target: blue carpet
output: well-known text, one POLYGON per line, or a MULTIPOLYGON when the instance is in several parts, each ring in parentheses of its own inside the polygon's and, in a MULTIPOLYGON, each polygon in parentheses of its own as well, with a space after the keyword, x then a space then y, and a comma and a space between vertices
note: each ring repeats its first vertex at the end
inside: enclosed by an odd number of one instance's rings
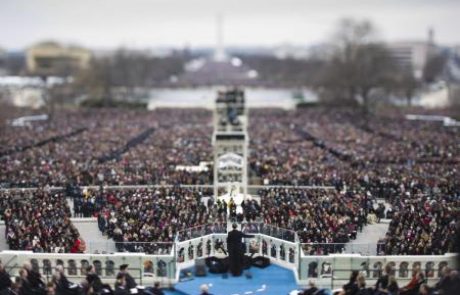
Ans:
POLYGON ((253 275, 250 280, 243 275, 239 277, 233 277, 230 275, 225 279, 220 275, 208 273, 206 277, 196 277, 191 280, 179 283, 175 285, 175 289, 191 295, 199 294, 200 286, 203 284, 210 286, 209 291, 214 295, 246 295, 250 294, 257 295, 284 295, 298 288, 292 271, 275 265, 272 265, 264 269, 260 269, 252 266, 248 271, 253 275))
POLYGON ((166 294, 164 295, 189 295, 185 293, 177 290, 169 290, 165 289, 162 291, 166 294))

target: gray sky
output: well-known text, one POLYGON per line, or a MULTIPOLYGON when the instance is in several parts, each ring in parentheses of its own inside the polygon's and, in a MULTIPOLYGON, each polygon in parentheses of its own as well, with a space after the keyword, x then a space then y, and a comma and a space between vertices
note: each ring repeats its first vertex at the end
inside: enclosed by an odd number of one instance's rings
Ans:
POLYGON ((224 30, 224 40, 226 45, 259 45, 268 46, 283 43, 309 45, 328 40, 331 35, 338 20, 343 17, 367 18, 373 21, 379 29, 381 38, 392 41, 425 39, 428 27, 432 26, 436 31, 435 39, 438 43, 449 44, 460 44, 460 0, 279 0, 72 0, 0 0, 0 47, 11 49, 20 49, 38 41, 52 39, 79 44, 93 48, 105 48, 121 46, 142 48, 160 46, 182 46, 189 43, 192 47, 214 45, 216 38, 215 18, 220 11, 225 15, 224 30))

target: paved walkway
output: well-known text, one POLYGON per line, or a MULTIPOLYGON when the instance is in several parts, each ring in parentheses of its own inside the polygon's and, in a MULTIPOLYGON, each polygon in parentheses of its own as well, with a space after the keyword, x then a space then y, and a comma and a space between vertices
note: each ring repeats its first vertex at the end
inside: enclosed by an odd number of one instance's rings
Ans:
MULTIPOLYGON (((365 255, 377 255, 377 244, 379 239, 384 237, 388 229, 391 220, 387 219, 382 219, 380 223, 371 224, 364 227, 362 232, 357 234, 357 238, 349 243, 345 247, 345 253, 359 253, 365 255)), ((390 205, 382 199, 378 199, 376 204, 374 204, 374 207, 377 208, 377 203, 384 203, 385 207, 385 215, 390 205)))
POLYGON ((0 251, 7 250, 9 250, 9 248, 6 242, 5 235, 5 225, 2 223, 0 226, 0 251))
POLYGON ((365 255, 377 255, 377 243, 380 238, 384 237, 387 231, 389 224, 389 220, 382 219, 380 223, 372 224, 364 227, 362 233, 358 232, 357 239, 345 245, 345 253, 359 253, 365 255))
POLYGON ((99 253, 112 253, 116 252, 115 244, 112 239, 108 239, 99 231, 96 218, 71 218, 72 221, 79 231, 80 234, 86 242, 87 252, 90 253, 95 253, 96 251, 99 253))
POLYGON ((74 217, 74 203, 72 198, 66 198, 66 201, 71 211, 71 216, 74 217))

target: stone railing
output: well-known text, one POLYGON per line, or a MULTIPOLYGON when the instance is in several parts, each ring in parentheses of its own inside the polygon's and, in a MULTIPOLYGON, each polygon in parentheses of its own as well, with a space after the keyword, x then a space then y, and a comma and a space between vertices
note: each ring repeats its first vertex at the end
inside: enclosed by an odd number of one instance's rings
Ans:
POLYGON ((357 270, 364 274, 368 285, 374 285, 379 276, 382 274, 384 267, 388 264, 392 265, 393 274, 397 280, 399 285, 403 286, 407 284, 416 270, 421 270, 425 275, 431 285, 440 279, 441 271, 445 266, 455 267, 455 254, 435 255, 405 256, 365 256, 358 254, 333 254, 322 256, 311 256, 305 255, 302 251, 298 270, 298 282, 302 285, 307 284, 309 280, 314 279, 320 286, 334 288, 340 287, 346 283, 349 279, 352 270, 357 270))
MULTIPOLYGON (((180 271, 193 266, 196 259, 224 255, 227 249, 226 240, 227 234, 220 232, 222 228, 218 227, 211 228, 217 231, 213 233, 210 228, 192 229, 182 236, 192 236, 193 238, 181 240, 177 240, 166 247, 159 247, 157 243, 150 243, 162 250, 151 254, 120 252, 109 254, 71 254, 37 253, 22 251, 6 251, 0 252, 0 259, 8 272, 12 275, 16 275, 24 262, 28 261, 46 277, 50 276, 55 266, 62 264, 70 280, 80 281, 86 276, 86 267, 93 264, 100 276, 109 283, 114 282, 120 264, 128 264, 130 273, 142 284, 152 284, 157 281, 165 285, 171 285, 178 282, 180 271), (195 233, 204 234, 196 237, 195 233)), ((360 270, 366 277, 368 285, 374 284, 386 264, 391 264, 394 270, 394 274, 400 286, 404 285, 409 281, 415 270, 419 269, 425 273, 429 283, 433 283, 439 279, 441 270, 444 266, 455 267, 455 254, 449 254, 434 256, 373 256, 358 254, 309 255, 298 241, 297 236, 291 237, 289 231, 262 226, 248 226, 242 230, 255 237, 246 239, 245 247, 247 255, 268 257, 273 263, 292 270, 298 284, 304 286, 313 278, 320 287, 334 288, 339 287, 346 283, 352 270, 360 270)), ((136 244, 132 246, 140 248, 144 246, 136 244)))
POLYGON ((165 255, 150 255, 142 253, 125 253, 123 252, 111 254, 72 254, 50 253, 35 253, 27 251, 1 251, 0 258, 6 270, 12 276, 17 276, 20 268, 25 262, 30 262, 33 268, 40 272, 44 278, 49 280, 57 265, 61 265, 65 268, 65 273, 72 282, 81 282, 87 274, 86 269, 89 265, 94 265, 96 271, 101 278, 108 283, 114 283, 119 269, 120 264, 129 264, 128 270, 135 279, 141 284, 150 285, 157 281, 165 285, 170 285, 176 282, 176 260, 172 253, 165 255))

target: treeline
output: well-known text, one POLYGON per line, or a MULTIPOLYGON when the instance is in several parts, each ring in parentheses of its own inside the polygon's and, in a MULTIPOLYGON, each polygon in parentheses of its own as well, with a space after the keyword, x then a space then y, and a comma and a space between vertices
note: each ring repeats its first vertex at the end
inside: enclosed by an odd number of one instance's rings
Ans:
POLYGON ((165 57, 155 57, 143 52, 132 51, 124 49, 119 49, 113 55, 93 58, 88 68, 82 70, 75 74, 73 85, 76 90, 92 99, 98 99, 110 106, 115 96, 126 100, 135 98, 136 94, 139 89, 147 89, 159 85, 174 75, 177 75, 183 71, 183 67, 185 60, 184 56, 178 55, 173 55, 165 57))
MULTIPOLYGON (((395 60, 383 42, 378 39, 377 31, 371 22, 345 19, 339 22, 336 31, 323 50, 307 59, 279 59, 274 56, 264 55, 244 55, 240 56, 244 64, 257 71, 260 85, 280 87, 310 87, 318 92, 323 103, 334 105, 354 105, 368 114, 377 103, 393 99, 398 99, 410 106, 413 99, 425 85, 442 79, 446 64, 446 57, 435 49, 430 54, 420 77, 414 77, 414 69, 407 65, 402 65, 395 60)), ((81 97, 92 101, 86 105, 109 106, 114 105, 113 100, 133 102, 139 97, 148 97, 148 91, 153 87, 174 86, 174 77, 180 76, 184 71, 185 65, 193 58, 188 51, 178 51, 165 57, 155 57, 148 52, 121 48, 113 53, 101 56, 94 56, 86 69, 62 75, 74 77, 69 85, 56 87, 47 91, 47 102, 54 102, 81 97)), ((11 68, 19 68, 18 60, 11 61, 11 68)))
POLYGON ((289 87, 307 86, 315 89, 320 95, 321 102, 330 105, 353 105, 368 113, 378 103, 384 101, 388 102, 390 97, 397 99, 410 106, 414 97, 425 85, 442 79, 446 63, 446 59, 444 55, 433 47, 433 51, 428 53, 426 64, 420 77, 415 77, 414 69, 409 64, 403 65, 396 60, 383 42, 378 39, 377 30, 371 22, 351 19, 343 19, 338 24, 336 30, 331 39, 320 51, 313 54, 307 60, 289 59, 278 59, 272 56, 247 56, 242 58, 246 64, 258 71, 260 78, 266 80, 271 84, 289 87))
POLYGON ((369 113, 376 104, 383 101, 387 101, 391 97, 404 100, 409 105, 425 83, 436 81, 442 74, 445 62, 442 56, 435 50, 428 54, 428 60, 421 77, 415 77, 414 69, 409 65, 398 63, 384 43, 378 40, 376 29, 370 21, 358 21, 351 19, 343 19, 339 24, 333 38, 330 43, 329 55, 318 70, 312 86, 318 91, 323 102, 331 104, 350 105, 355 105, 361 108, 365 113, 369 113))

